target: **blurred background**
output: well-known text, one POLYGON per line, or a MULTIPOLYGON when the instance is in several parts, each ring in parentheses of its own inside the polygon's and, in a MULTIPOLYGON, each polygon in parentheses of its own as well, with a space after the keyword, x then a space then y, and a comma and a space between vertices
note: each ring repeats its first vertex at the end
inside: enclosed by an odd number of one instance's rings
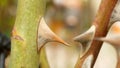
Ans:
MULTIPOLYGON (((74 66, 77 60, 82 53, 81 50, 81 44, 75 42, 71 39, 78 35, 82 33, 87 30, 90 26, 95 16, 97 10, 99 6, 101 0, 45 0, 47 1, 47 5, 46 9, 45 18, 49 26, 56 34, 67 42, 72 45, 72 47, 68 47, 61 45, 63 44, 55 43, 48 43, 45 48, 46 48, 46 52, 47 58, 51 68, 74 68, 74 66), (49 45, 53 45, 53 46, 51 46, 49 45), (58 45, 56 46, 54 46, 54 45, 58 45)), ((15 22, 16 12, 17 4, 17 0, 0 0, 0 33, 1 33, 7 36, 6 37, 10 38, 12 29, 15 22)))

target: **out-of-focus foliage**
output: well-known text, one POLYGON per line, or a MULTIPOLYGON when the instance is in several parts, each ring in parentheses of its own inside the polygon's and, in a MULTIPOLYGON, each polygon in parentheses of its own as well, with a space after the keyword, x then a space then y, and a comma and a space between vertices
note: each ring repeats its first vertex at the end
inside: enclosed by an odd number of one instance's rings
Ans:
POLYGON ((11 30, 12 30, 15 19, 16 11, 16 5, 17 1, 16 3, 17 0, 0 0, 0 32, 1 32, 9 36, 10 36, 11 30))
POLYGON ((8 1, 6 0, 1 0, 0 2, 0 6, 3 7, 7 5, 8 1))

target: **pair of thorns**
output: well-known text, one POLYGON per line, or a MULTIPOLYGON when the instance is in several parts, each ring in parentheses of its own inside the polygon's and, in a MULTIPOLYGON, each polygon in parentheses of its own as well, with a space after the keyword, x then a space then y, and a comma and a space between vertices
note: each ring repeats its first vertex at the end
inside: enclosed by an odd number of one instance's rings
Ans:
MULTIPOLYGON (((84 33, 79 35, 80 36, 76 36, 75 38, 73 38, 74 41, 79 42, 84 46, 82 47, 87 47, 85 46, 90 45, 90 41, 95 40, 103 41, 113 45, 116 47, 119 47, 120 45, 119 40, 120 42, 120 22, 117 22, 113 24, 109 30, 108 35, 107 33, 107 37, 95 38, 94 39, 95 31, 96 27, 93 25, 85 32, 84 33)), ((52 31, 47 25, 44 19, 45 18, 41 18, 41 19, 38 30, 38 50, 47 43, 50 42, 58 42, 63 44, 67 46, 71 46, 69 44, 64 41, 60 38, 53 32, 52 31)))

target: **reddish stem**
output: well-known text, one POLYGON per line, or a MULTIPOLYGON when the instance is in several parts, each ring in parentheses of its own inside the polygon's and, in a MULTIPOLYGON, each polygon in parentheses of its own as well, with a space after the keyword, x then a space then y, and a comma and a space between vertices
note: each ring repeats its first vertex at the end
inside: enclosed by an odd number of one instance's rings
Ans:
MULTIPOLYGON (((99 8, 98 12, 93 22, 93 25, 97 26, 96 27, 95 37, 104 37, 106 35, 109 22, 111 15, 112 12, 118 0, 102 0, 102 1, 99 8)), ((90 49, 88 51, 84 56, 79 59, 75 67, 76 68, 82 68, 82 66, 85 60, 88 56, 93 55, 94 58, 92 63, 91 68, 93 68, 94 64, 96 60, 101 47, 103 42, 94 40, 91 45, 90 49)))

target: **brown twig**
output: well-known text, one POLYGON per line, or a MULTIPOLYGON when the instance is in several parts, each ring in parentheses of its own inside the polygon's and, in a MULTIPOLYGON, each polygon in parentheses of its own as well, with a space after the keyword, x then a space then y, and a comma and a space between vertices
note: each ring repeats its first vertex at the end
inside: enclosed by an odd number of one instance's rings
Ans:
MULTIPOLYGON (((97 26, 96 27, 95 37, 104 37, 106 35, 109 22, 110 16, 111 18, 111 14, 113 10, 113 9, 115 6, 118 0, 102 0, 97 14, 93 22, 93 25, 97 26)), ((92 68, 93 68, 95 62, 97 58, 99 52, 102 45, 102 42, 95 40, 94 40, 91 45, 91 46, 88 51, 84 56, 79 59, 75 67, 76 68, 82 68, 82 66, 85 60, 88 56, 93 55, 94 59, 93 57, 93 61, 91 67, 92 68)))

